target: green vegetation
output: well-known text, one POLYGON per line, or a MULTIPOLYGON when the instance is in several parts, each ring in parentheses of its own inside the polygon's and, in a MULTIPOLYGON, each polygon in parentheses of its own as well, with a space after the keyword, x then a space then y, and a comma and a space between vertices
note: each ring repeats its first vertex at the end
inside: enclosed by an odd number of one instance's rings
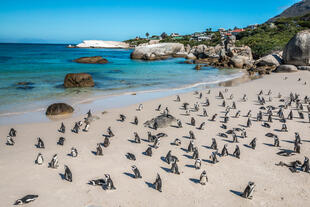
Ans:
POLYGON ((272 24, 267 24, 267 23, 260 25, 254 30, 247 29, 246 31, 242 32, 237 35, 237 39, 236 46, 246 45, 252 48, 253 58, 257 59, 261 57, 269 54, 273 51, 278 50, 282 50, 291 38, 298 32, 310 28, 310 14, 301 17, 283 18, 278 19, 272 24))

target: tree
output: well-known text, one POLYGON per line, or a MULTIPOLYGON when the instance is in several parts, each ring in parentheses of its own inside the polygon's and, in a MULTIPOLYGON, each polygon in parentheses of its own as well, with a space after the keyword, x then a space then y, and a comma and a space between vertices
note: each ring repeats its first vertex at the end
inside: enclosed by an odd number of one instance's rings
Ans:
POLYGON ((149 35, 148 31, 145 35, 147 38, 148 40, 149 35))
POLYGON ((160 35, 162 39, 164 39, 168 37, 168 35, 164 32, 160 35))

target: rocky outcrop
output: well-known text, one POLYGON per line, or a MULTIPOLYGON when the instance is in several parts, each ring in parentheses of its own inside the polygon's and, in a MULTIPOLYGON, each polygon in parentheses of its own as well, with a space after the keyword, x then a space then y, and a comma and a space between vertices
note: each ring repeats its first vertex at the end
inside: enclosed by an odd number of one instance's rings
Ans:
POLYGON ((275 54, 270 54, 259 59, 255 62, 255 65, 258 67, 273 66, 277 67, 278 66, 281 64, 282 64, 282 58, 281 54, 279 54, 273 53, 275 54))
POLYGON ((193 53, 189 53, 186 58, 189 59, 194 60, 198 58, 193 54, 193 53))
POLYGON ((309 66, 310 64, 310 30, 306 30, 298 33, 291 39, 285 47, 284 51, 283 52, 283 59, 285 64, 289 64, 297 66, 309 66))
POLYGON ((164 128, 169 126, 175 121, 177 120, 171 115, 162 115, 164 114, 160 115, 150 120, 145 122, 143 126, 152 128, 154 127, 154 123, 156 122, 158 126, 158 128, 164 128))
POLYGON ((47 108, 46 113, 46 115, 62 115, 66 114, 73 113, 74 110, 73 107, 65 103, 55 103, 51 105, 47 108))
POLYGON ((176 56, 177 58, 178 54, 180 54, 185 52, 184 47, 184 45, 179 43, 161 43, 157 44, 144 46, 140 46, 136 47, 134 51, 130 54, 132 59, 151 60, 156 60, 165 59, 176 56))
POLYGON ((278 66, 274 72, 294 72, 298 71, 297 67, 293 65, 281 65, 279 66, 278 66))
POLYGON ((86 73, 69 73, 71 74, 67 74, 64 80, 64 87, 66 88, 83 87, 93 87, 95 85, 93 79, 91 75, 86 73))
POLYGON ((116 41, 112 41, 94 40, 84 40, 83 42, 75 46, 75 47, 80 48, 128 48, 130 47, 128 43, 116 41))
POLYGON ((230 63, 233 67, 238 68, 248 68, 252 67, 254 62, 253 59, 251 48, 247 46, 243 46, 245 47, 230 47, 228 48, 226 53, 227 55, 230 59, 230 63))
POLYGON ((94 64, 104 64, 108 63, 108 60, 104 58, 103 58, 100 56, 95 56, 91 57, 84 57, 78 58, 74 60, 73 61, 77 63, 81 63, 94 64))

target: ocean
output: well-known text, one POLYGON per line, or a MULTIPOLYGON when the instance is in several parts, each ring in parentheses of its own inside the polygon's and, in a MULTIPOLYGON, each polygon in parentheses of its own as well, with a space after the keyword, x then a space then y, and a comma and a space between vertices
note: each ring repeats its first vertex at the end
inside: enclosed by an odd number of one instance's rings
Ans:
POLYGON ((0 44, 0 116, 7 116, 34 111, 44 111, 49 104, 57 102, 66 102, 70 104, 76 104, 95 99, 118 95, 166 90, 166 91, 197 86, 203 84, 213 84, 241 76, 242 73, 238 70, 227 69, 205 68, 199 71, 194 70, 195 65, 187 64, 182 64, 184 58, 177 58, 165 60, 148 62, 130 59, 131 49, 96 49, 74 48, 66 48, 67 45, 57 44, 0 44), (85 72, 91 74, 95 82, 95 88, 86 88, 64 89, 63 84, 64 78, 67 73, 78 73, 85 72), (73 62, 74 59, 87 56, 102 56, 108 60, 109 64, 81 64, 73 62), (26 87, 18 85, 19 82, 30 82, 26 87))

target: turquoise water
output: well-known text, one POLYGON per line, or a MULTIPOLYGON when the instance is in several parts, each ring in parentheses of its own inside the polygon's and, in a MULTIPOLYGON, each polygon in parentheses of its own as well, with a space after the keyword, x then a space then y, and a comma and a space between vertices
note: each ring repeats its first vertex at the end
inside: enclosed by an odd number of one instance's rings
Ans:
POLYGON ((0 115, 6 115, 12 113, 35 110, 41 110, 51 103, 59 101, 65 101, 70 103, 74 103, 99 96, 125 93, 168 89, 173 88, 179 88, 194 84, 203 83, 213 83, 233 78, 240 75, 240 71, 208 68, 198 71, 193 70, 194 65, 184 64, 180 64, 185 60, 181 58, 150 62, 138 61, 130 59, 130 54, 133 50, 115 49, 90 49, 68 48, 64 45, 40 44, 0 44, 0 115), (93 77, 95 84, 95 88, 77 89, 66 89, 62 86, 64 78, 67 73, 77 73, 82 72, 90 73, 93 77), (109 64, 81 64, 72 62, 72 60, 84 56, 101 56, 109 60, 109 64), (18 82, 31 82, 28 88, 24 89, 17 85, 18 82))

